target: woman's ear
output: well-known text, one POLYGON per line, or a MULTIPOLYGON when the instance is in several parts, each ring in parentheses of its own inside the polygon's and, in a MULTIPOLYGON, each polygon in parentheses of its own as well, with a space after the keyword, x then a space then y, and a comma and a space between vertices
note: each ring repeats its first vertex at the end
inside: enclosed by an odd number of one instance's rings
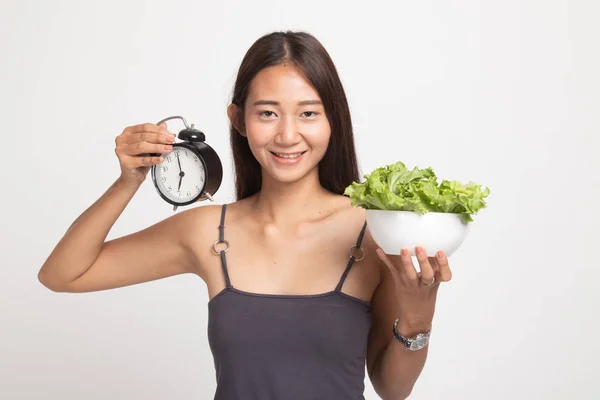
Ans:
POLYGON ((227 113, 230 121, 233 126, 242 136, 246 137, 246 133, 244 121, 244 117, 243 112, 240 107, 234 104, 231 104, 228 106, 227 113))

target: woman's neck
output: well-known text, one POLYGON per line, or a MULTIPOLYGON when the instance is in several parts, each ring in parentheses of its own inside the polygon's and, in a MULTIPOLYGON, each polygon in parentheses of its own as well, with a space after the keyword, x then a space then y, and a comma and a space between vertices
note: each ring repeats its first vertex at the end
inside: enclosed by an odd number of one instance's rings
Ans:
POLYGON ((251 207, 255 216, 263 222, 277 225, 284 224, 294 224, 322 217, 335 195, 321 186, 317 170, 296 182, 284 183, 263 176, 261 191, 257 194, 251 207))

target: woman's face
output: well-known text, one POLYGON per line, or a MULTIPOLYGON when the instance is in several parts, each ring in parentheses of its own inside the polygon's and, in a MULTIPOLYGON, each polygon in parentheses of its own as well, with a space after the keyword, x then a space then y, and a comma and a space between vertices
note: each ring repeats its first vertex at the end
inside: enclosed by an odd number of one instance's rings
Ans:
POLYGON ((287 183, 296 181, 312 173, 317 173, 317 166, 327 150, 331 132, 328 119, 318 93, 296 68, 290 64, 283 64, 262 70, 252 81, 245 107, 245 131, 251 151, 263 169, 263 176, 267 175, 278 181, 287 183))

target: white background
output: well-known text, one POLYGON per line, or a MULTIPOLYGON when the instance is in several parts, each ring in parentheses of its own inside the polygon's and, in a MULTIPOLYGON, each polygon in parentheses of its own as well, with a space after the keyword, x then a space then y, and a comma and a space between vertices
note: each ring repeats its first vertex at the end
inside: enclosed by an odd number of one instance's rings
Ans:
MULTIPOLYGON (((201 279, 186 275, 116 290, 84 294, 55 294, 37 282, 37 271, 72 221, 105 191, 119 174, 113 139, 127 126, 180 113, 200 128, 225 162, 226 176, 215 201, 219 204, 234 199, 226 110, 237 68, 248 47, 261 35, 279 29, 305 30, 315 35, 327 48, 338 68, 349 97, 362 173, 399 160, 422 167, 432 166, 439 177, 486 184, 492 190, 487 209, 479 213, 464 245, 451 259, 455 279, 441 288, 428 361, 411 399, 597 399, 599 370, 598 283, 599 171, 599 101, 598 2, 568 0, 346 2, 322 1, 2 1, 0 11, 0 105, 3 154, 1 166, 0 399, 211 399, 215 388, 214 370, 206 336, 207 292, 201 279)), ((158 196, 148 179, 112 230, 109 239, 136 231, 172 214, 170 207, 158 196)), ((366 399, 377 399, 367 379, 366 399)))

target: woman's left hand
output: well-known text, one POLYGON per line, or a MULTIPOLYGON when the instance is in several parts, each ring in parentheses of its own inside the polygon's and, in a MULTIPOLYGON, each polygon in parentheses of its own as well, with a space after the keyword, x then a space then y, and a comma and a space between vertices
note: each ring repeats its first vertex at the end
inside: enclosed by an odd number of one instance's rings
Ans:
POLYGON ((451 280, 452 275, 447 257, 442 251, 438 251, 435 256, 428 256, 423 248, 419 246, 414 249, 421 271, 417 272, 408 249, 402 249, 401 255, 386 255, 381 249, 377 249, 377 254, 390 270, 395 283, 399 312, 398 330, 405 336, 414 334, 430 329, 434 314, 437 294, 440 282, 447 282, 451 280))

